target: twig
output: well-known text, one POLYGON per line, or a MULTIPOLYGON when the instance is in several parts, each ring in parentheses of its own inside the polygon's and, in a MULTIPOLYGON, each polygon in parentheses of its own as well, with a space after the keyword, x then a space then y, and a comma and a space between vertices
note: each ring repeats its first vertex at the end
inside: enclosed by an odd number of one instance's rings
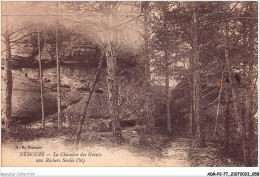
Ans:
POLYGON ((219 96, 214 100, 214 101, 203 107, 202 108, 208 107, 209 106, 213 104, 218 100, 219 96))
POLYGON ((202 98, 204 98, 216 90, 218 88, 216 88, 214 89, 206 94, 207 95, 202 96, 202 98))
MULTIPOLYGON (((215 137, 216 136, 217 126, 217 122, 219 114, 220 103, 222 90, 223 84, 223 82, 221 82, 221 83, 218 99, 218 103, 216 116, 215 121, 215 126, 213 136, 215 137)), ((223 79, 223 74, 224 70, 222 73, 222 81, 223 79)))

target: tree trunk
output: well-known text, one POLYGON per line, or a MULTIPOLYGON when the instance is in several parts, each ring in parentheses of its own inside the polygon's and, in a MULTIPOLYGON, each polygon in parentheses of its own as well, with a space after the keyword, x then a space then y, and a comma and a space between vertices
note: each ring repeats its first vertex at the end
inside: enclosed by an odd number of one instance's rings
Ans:
POLYGON ((3 125, 4 129, 8 130, 11 124, 10 124, 12 121, 11 117, 12 109, 12 80, 11 61, 11 50, 10 41, 7 33, 5 36, 5 41, 4 41, 6 49, 6 56, 4 59, 4 69, 2 73, 3 81, 4 81, 2 85, 2 100, 3 98, 2 107, 2 115, 3 125))
POLYGON ((61 129, 61 97, 60 80, 60 61, 59 54, 58 37, 58 27, 56 27, 56 60, 57 64, 56 62, 57 72, 57 106, 58 110, 57 115, 58 113, 57 122, 57 128, 59 132, 61 129))
POLYGON ((105 52, 107 64, 107 74, 108 72, 107 78, 108 90, 110 107, 110 111, 113 121, 112 126, 113 136, 118 144, 121 144, 123 139, 122 135, 122 131, 120 125, 119 117, 118 100, 118 86, 116 72, 117 65, 116 63, 116 59, 114 56, 114 48, 112 42, 110 44, 105 47, 105 52))
POLYGON ((191 135, 193 135, 193 137, 196 133, 196 129, 195 131, 196 126, 195 109, 195 98, 196 92, 195 94, 196 89, 195 78, 195 70, 194 59, 194 55, 190 61, 191 67, 191 74, 192 72, 190 85, 191 91, 191 98, 190 96, 191 100, 190 102, 191 106, 191 122, 192 126, 191 127, 191 135))
POLYGON ((192 99, 193 103, 192 107, 193 105, 193 125, 192 129, 193 135, 196 135, 196 129, 197 125, 196 118, 196 82, 195 71, 195 67, 194 65, 193 76, 193 94, 192 99))
POLYGON ((41 44, 40 37, 40 32, 38 27, 38 45, 39 61, 39 76, 40 86, 41 92, 40 90, 41 100, 41 105, 42 115, 41 113, 42 119, 42 128, 45 129, 45 118, 44 103, 44 96, 43 98, 44 94, 43 86, 42 71, 42 62, 41 49, 40 42, 41 44))
POLYGON ((172 130, 171 129, 171 125, 170 108, 170 94, 169 77, 169 60, 168 62, 169 58, 168 53, 165 49, 164 54, 165 52, 165 87, 166 103, 166 122, 165 120, 166 124, 167 130, 170 134, 172 130))
POLYGON ((225 150, 227 155, 229 155, 230 150, 229 143, 230 145, 229 141, 230 133, 229 135, 230 130, 229 125, 230 116, 229 111, 229 99, 228 90, 226 89, 228 89, 226 86, 225 91, 225 113, 226 111, 225 120, 225 150))
MULTIPOLYGON (((252 109, 253 111, 253 80, 254 76, 253 72, 254 58, 254 24, 253 22, 249 22, 249 38, 248 36, 249 47, 247 52, 249 52, 249 57, 245 57, 248 59, 248 69, 249 67, 248 76, 248 83, 246 86, 245 93, 246 97, 245 110, 246 110, 245 115, 246 127, 245 125, 246 131, 248 150, 248 155, 247 166, 252 166, 252 154, 253 150, 251 146, 252 143, 255 135, 254 136, 253 114, 252 109)), ((253 11, 252 7, 252 3, 250 3, 249 8, 249 12, 253 11)))
POLYGON ((144 47, 144 63, 145 77, 145 87, 147 95, 146 98, 145 102, 146 116, 146 130, 149 132, 154 125, 154 117, 153 101, 153 96, 151 92, 151 81, 150 68, 149 49, 148 47, 149 43, 149 3, 147 0, 146 2, 142 2, 142 6, 144 18, 144 27, 143 31, 144 47))
MULTIPOLYGON (((166 126, 167 131, 170 133, 172 132, 171 118, 170 115, 170 84, 169 86, 170 76, 169 68, 170 66, 170 53, 168 49, 168 46, 166 41, 162 41, 163 43, 164 52, 164 56, 165 74, 165 87, 166 105, 166 120, 164 121, 166 126)), ((167 21, 166 16, 168 11, 167 7, 168 8, 166 3, 163 3, 162 9, 163 13, 163 30, 166 31, 167 31, 167 21)), ((168 34, 163 34, 166 35, 168 34)))
POLYGON ((191 97, 190 101, 189 110, 190 108, 189 112, 188 125, 188 135, 192 135, 193 133, 193 88, 192 90, 193 86, 192 81, 190 84, 190 99, 191 97))
MULTIPOLYGON (((204 139, 203 128, 203 124, 201 116, 201 90, 200 71, 200 53, 198 37, 199 35, 199 30, 198 19, 197 10, 195 10, 193 16, 193 23, 194 27, 193 38, 193 44, 192 48, 193 48, 194 65, 195 69, 194 73, 195 95, 195 109, 196 129, 196 141, 195 143, 197 147, 203 147, 205 144, 204 139)), ((195 9, 197 9, 196 6, 195 9)))
POLYGON ((236 91, 233 83, 234 83, 232 75, 232 70, 230 62, 228 55, 228 40, 229 36, 228 35, 229 27, 228 22, 226 22, 225 27, 225 58, 227 70, 229 75, 230 87, 232 95, 232 98, 234 110, 234 114, 238 128, 238 133, 241 139, 243 155, 244 163, 247 164, 248 160, 248 149, 246 143, 246 137, 245 130, 243 124, 242 125, 243 120, 239 111, 239 103, 237 97, 237 93, 236 91))
POLYGON ((149 2, 145 2, 146 5, 145 6, 143 10, 144 12, 144 32, 143 30, 144 34, 144 55, 145 61, 144 59, 145 68, 145 72, 146 84, 149 89, 150 89, 151 78, 150 74, 150 70, 149 53, 148 45, 149 37, 149 27, 148 29, 149 23, 149 12, 148 8, 149 6, 149 2))
POLYGON ((92 84, 92 89, 90 91, 88 98, 85 103, 83 107, 82 115, 81 115, 78 126, 77 131, 76 145, 80 144, 79 143, 80 138, 82 131, 83 125, 85 121, 86 117, 87 109, 89 105, 91 98, 95 90, 96 85, 99 78, 101 69, 103 64, 103 56, 101 56, 98 68, 97 67, 97 72, 95 76, 93 86, 92 84))
POLYGON ((199 147, 203 147, 205 144, 204 139, 203 128, 203 124, 201 114, 201 90, 200 75, 200 71, 196 71, 195 74, 196 85, 195 98, 195 110, 196 128, 196 146, 199 147))

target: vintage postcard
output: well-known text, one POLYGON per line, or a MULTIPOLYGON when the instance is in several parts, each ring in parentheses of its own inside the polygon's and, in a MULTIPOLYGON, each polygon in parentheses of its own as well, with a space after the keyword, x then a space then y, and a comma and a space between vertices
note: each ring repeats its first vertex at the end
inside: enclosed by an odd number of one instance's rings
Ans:
MULTIPOLYGON (((8 167, 258 167, 258 9, 258 2, 248 1, 111 1, 2 1, 1 8, 1 167, 8 167)), ((258 176, 258 172, 245 172, 245 175, 258 176)))

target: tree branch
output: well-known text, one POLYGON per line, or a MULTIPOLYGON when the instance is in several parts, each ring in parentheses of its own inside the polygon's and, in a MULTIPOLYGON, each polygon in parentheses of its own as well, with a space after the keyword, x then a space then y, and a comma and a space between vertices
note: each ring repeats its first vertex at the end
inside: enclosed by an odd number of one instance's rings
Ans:
POLYGON ((255 17, 233 17, 235 18, 230 18, 222 20, 216 21, 200 27, 200 30, 204 29, 208 27, 217 23, 220 23, 229 21, 242 19, 249 20, 258 20, 258 18, 257 17, 253 18, 255 17))
POLYGON ((20 38, 13 41, 10 41, 10 43, 16 43, 28 36, 32 34, 30 33, 29 33, 25 35, 20 38))
POLYGON ((201 97, 204 98, 213 92, 216 91, 217 88, 214 88, 214 89, 203 96, 201 97))
POLYGON ((31 25, 24 27, 16 31, 12 32, 9 34, 7 35, 10 37, 14 34, 23 30, 31 27, 32 26, 34 25, 32 23, 31 25))

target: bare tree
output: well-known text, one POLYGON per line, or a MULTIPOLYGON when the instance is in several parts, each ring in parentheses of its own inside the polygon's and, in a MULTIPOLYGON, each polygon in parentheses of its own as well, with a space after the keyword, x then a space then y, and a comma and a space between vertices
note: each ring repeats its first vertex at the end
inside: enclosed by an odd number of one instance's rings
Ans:
MULTIPOLYGON (((172 130, 171 129, 172 125, 171 124, 170 107, 170 87, 169 83, 170 79, 170 67, 169 69, 170 63, 170 53, 167 48, 167 41, 164 41, 164 53, 165 71, 165 86, 166 104, 166 124, 167 130, 170 134, 172 130)), ((167 5, 164 3, 162 8, 164 19, 163 25, 164 31, 167 31, 167 22, 166 17, 168 9, 167 5)))
POLYGON ((57 128, 59 132, 61 129, 61 94, 60 81, 61 83, 60 74, 60 59, 59 54, 58 37, 58 24, 57 22, 56 31, 55 29, 56 41, 56 59, 57 75, 57 105, 58 111, 57 124, 57 128))
POLYGON ((4 34, 1 35, 4 36, 4 40, 5 48, 6 55, 4 59, 4 68, 2 71, 2 75, 3 81, 2 88, 4 92, 4 95, 2 91, 2 97, 3 101, 2 106, 2 118, 4 127, 7 131, 10 126, 11 121, 12 105, 12 80, 11 61, 11 47, 10 43, 11 43, 10 39, 10 35, 7 30, 6 30, 4 34))
POLYGON ((44 105, 44 94, 43 85, 42 70, 42 61, 41 48, 40 33, 39 26, 38 29, 38 52, 39 58, 38 56, 39 62, 39 76, 40 86, 41 92, 40 90, 41 102, 41 107, 42 115, 41 113, 42 119, 42 128, 45 129, 45 120, 44 105))
POLYGON ((200 64, 200 56, 199 41, 198 36, 199 38, 199 24, 198 19, 199 21, 198 12, 198 8, 195 4, 195 7, 193 7, 193 12, 192 16, 193 20, 192 22, 193 30, 192 38, 193 37, 192 47, 193 51, 194 67, 194 99, 195 97, 194 104, 194 115, 196 122, 196 146, 200 147, 205 145, 204 139, 203 128, 203 124, 201 114, 201 91, 200 64))
POLYGON ((151 92, 151 78, 150 67, 149 48, 149 39, 150 35, 149 28, 149 13, 151 9, 149 1, 143 1, 145 2, 141 2, 141 12, 143 15, 143 32, 142 34, 144 42, 144 48, 143 46, 144 56, 144 60, 145 80, 145 85, 147 92, 148 96, 146 98, 146 107, 145 105, 146 111, 146 128, 149 132, 154 125, 154 121, 153 102, 153 98, 151 92))
MULTIPOLYGON (((252 106, 253 108, 254 89, 255 85, 254 82, 257 78, 254 75, 254 65, 256 61, 254 52, 255 50, 255 39, 254 24, 253 20, 248 22, 249 28, 248 33, 248 47, 249 48, 245 47, 246 50, 247 48, 249 53, 249 57, 243 56, 248 60, 247 62, 248 64, 244 66, 248 66, 248 82, 244 90, 245 96, 245 111, 246 109, 245 116, 245 122, 246 120, 245 127, 246 131, 247 139, 248 150, 247 165, 250 166, 252 165, 252 156, 253 150, 249 144, 253 142, 254 134, 254 128, 253 111, 252 106)), ((248 8, 251 16, 254 16, 253 11, 254 13, 253 4, 254 3, 250 3, 248 8)), ((247 42, 244 38, 243 42, 246 47, 247 46, 247 42)))
POLYGON ((171 129, 172 125, 171 124, 170 107, 170 94, 169 77, 169 53, 167 50, 163 53, 165 53, 165 86, 166 102, 166 124, 167 130, 170 134, 172 130, 171 129))
POLYGON ((33 25, 31 25, 20 27, 15 30, 9 28, 10 23, 6 25, 6 26, 2 28, 2 32, 4 47, 5 45, 5 50, 1 51, 2 53, 5 52, 5 57, 3 61, 4 69, 2 69, 2 82, 3 80, 2 88, 3 92, 2 93, 2 114, 1 112, 3 122, 3 126, 7 131, 10 126, 12 121, 11 117, 12 115, 12 91, 13 87, 12 74, 12 66, 11 62, 12 58, 12 54, 11 52, 14 46, 18 44, 24 39, 30 35, 32 34, 30 33, 25 33, 26 30, 32 26, 33 25))
MULTIPOLYGON (((110 107, 110 112, 113 120, 112 122, 112 126, 113 136, 118 144, 121 144, 123 140, 122 132, 120 124, 119 115, 120 115, 119 104, 119 99, 118 101, 119 95, 119 85, 117 73, 118 73, 118 68, 115 55, 117 42, 117 31, 119 26, 118 24, 117 13, 117 9, 120 4, 117 2, 108 2, 104 4, 103 5, 103 13, 105 13, 104 22, 105 22, 108 29, 103 29, 103 32, 101 33, 101 37, 103 45, 103 49, 105 54, 107 65, 107 79, 108 91, 110 107)), ((122 22, 121 25, 123 24, 122 22)))

